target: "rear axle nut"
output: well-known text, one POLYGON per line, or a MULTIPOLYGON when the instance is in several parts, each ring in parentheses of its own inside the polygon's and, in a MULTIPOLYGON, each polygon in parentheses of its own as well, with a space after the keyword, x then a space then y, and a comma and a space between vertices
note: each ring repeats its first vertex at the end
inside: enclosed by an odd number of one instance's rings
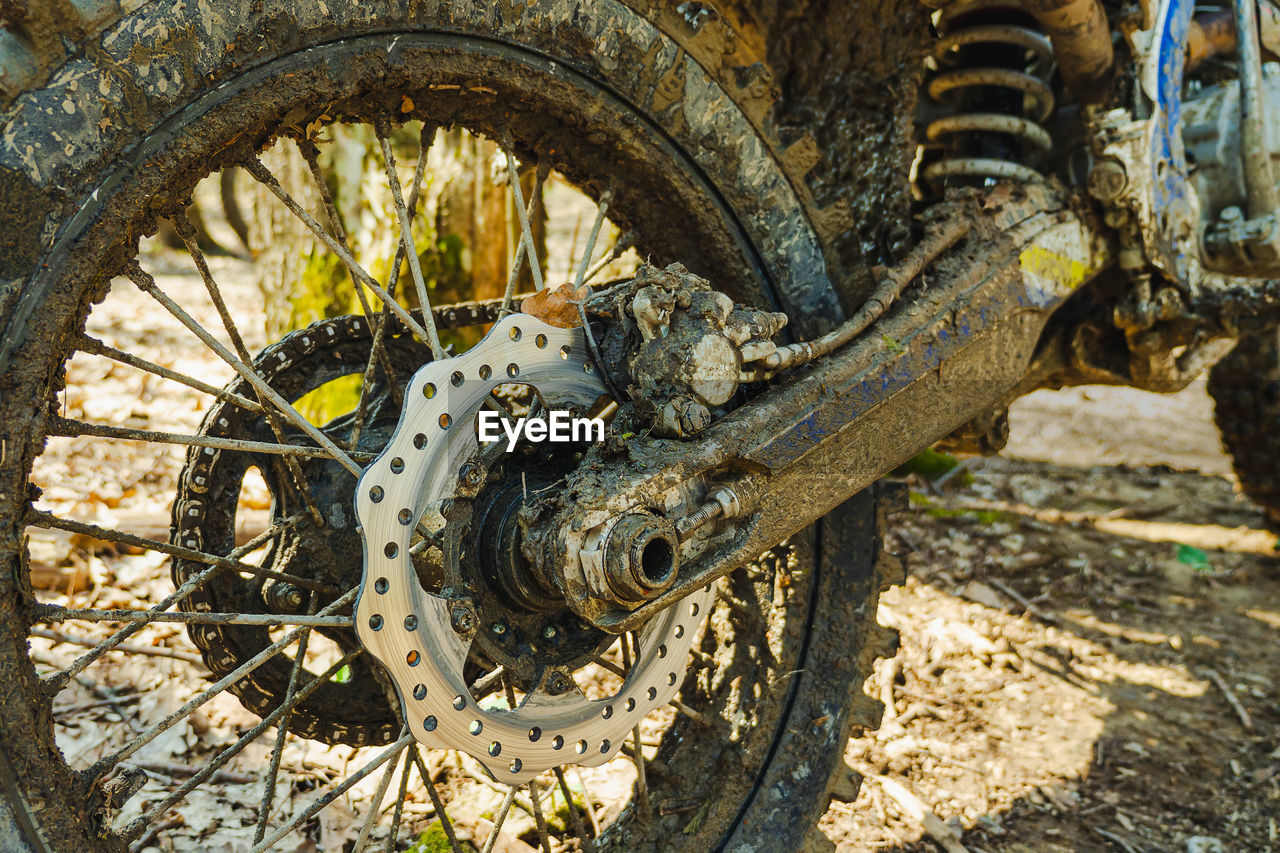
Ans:
POLYGON ((663 592, 673 584, 678 572, 680 556, 678 534, 673 524, 665 518, 646 512, 631 512, 619 519, 609 531, 604 550, 604 571, 607 584, 619 598, 631 601, 645 601, 663 592))

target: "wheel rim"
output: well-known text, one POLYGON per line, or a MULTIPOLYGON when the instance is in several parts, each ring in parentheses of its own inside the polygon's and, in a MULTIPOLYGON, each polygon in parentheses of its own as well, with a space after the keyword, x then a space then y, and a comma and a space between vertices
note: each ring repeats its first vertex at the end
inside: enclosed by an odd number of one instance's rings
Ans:
MULTIPOLYGON (((342 785, 353 780, 358 783, 362 777, 361 773, 371 773, 384 767, 393 768, 399 766, 407 768, 411 765, 419 767, 419 774, 424 775, 430 771, 423 768, 411 750, 405 748, 405 744, 398 742, 392 747, 399 746, 394 752, 390 749, 378 753, 369 764, 365 765, 366 769, 357 772, 356 776, 349 776, 340 783, 334 786, 334 790, 343 790, 342 785), (405 755, 401 760, 401 751, 405 755)), ((733 592, 727 592, 723 598, 723 618, 727 626, 732 619, 731 614, 751 610, 751 605, 745 602, 765 596, 764 585, 769 587, 768 597, 772 597, 772 582, 762 585, 758 579, 754 581, 748 581, 745 586, 740 586, 736 590, 738 596, 736 599, 733 592)), ((133 839, 138 839, 145 833, 163 816, 164 810, 156 814, 153 820, 144 825, 129 824, 133 839)), ((692 730, 682 731, 692 725, 698 725, 699 723, 689 723, 687 719, 673 725, 667 720, 667 730, 672 731, 682 730, 680 739, 692 737, 692 730)), ((589 817, 588 824, 596 819, 594 812, 589 815, 581 814, 572 805, 568 808, 571 823, 581 823, 589 817)), ((379 798, 386 795, 393 780, 393 773, 385 773, 380 779, 377 790, 379 798)), ((718 686, 711 684, 711 679, 708 679, 703 691, 708 694, 723 693, 727 690, 731 693, 738 688, 726 688, 723 683, 718 686)), ((688 813, 687 804, 682 802, 669 803, 667 815, 680 815, 688 813)), ((637 833, 643 835, 647 830, 634 828, 628 820, 619 824, 624 827, 625 835, 633 840, 638 837, 637 833)), ((99 776, 109 763, 115 765, 116 761, 106 762, 100 759, 92 765, 90 775, 95 777, 99 776)), ((650 808, 656 808, 659 813, 663 813, 663 805, 650 803, 647 807, 638 802, 628 812, 629 818, 633 813, 650 808)), ((554 787, 567 791, 569 786, 563 773, 557 772, 554 780, 550 780, 554 787)), ((120 256, 119 250, 107 245, 101 256, 106 257, 115 256, 118 260, 120 256)), ((438 793, 430 786, 426 787, 435 808, 439 808, 438 793)), ((723 627, 718 629, 723 637, 734 636, 738 632, 736 628, 723 627)), ((409 774, 405 772, 400 774, 398 778, 402 790, 409 786, 409 774)), ((514 797, 510 796, 504 799, 501 813, 505 815, 511 807, 514 797)), ((727 250, 721 247, 711 252, 710 257, 714 259, 724 257, 727 250)), ((235 554, 234 550, 223 549, 215 555, 226 560, 228 554, 235 554)), ((677 786, 667 786, 666 782, 656 781, 654 785, 654 791, 664 790, 664 786, 669 787, 679 787, 677 786)), ((180 576, 182 581, 188 582, 197 576, 188 571, 180 576)), ((321 673, 321 679, 328 677, 328 673, 339 671, 336 664, 328 668, 325 673, 321 673)), ((533 804, 537 802, 537 797, 530 797, 529 802, 532 809, 535 813, 540 810, 533 804)), ((793 617, 782 619, 782 624, 790 624, 794 626, 797 620, 793 617)), ((279 759, 277 755, 273 754, 271 763, 273 768, 278 768, 279 764, 279 759)), ((739 235, 731 241, 740 250, 742 239, 739 235)), ((695 812, 699 809, 703 809, 702 815, 706 815, 705 802, 697 804, 695 812)), ((778 572, 774 570, 765 570, 764 574, 777 576, 778 572)), ((319 618, 326 618, 325 609, 319 608, 319 618)), ((142 271, 142 275, 137 277, 145 283, 147 279, 145 271, 142 271)), ((615 210, 625 210, 625 205, 621 201, 615 210)), ((740 279, 738 289, 740 294, 745 288, 740 279)), ((588 834, 584 828, 578 832, 585 838, 588 834)), ((639 740, 641 736, 639 728, 636 729, 636 739, 639 740)), ((731 647, 732 643, 718 643, 722 646, 731 647)), ((692 682, 687 682, 691 690, 696 689, 692 682)), ((566 801, 571 802, 575 799, 571 796, 566 796, 566 801)), ((302 635, 305 636, 307 626, 303 624, 302 635)), ((248 362, 241 351, 241 362, 248 362)), ((697 680, 697 671, 689 678, 697 680)), ((305 815, 306 807, 297 813, 305 815)), ((707 241, 703 241, 703 248, 707 250, 707 241)), ((704 204, 700 207, 704 211, 709 208, 704 204)), ((120 749, 111 755, 120 756, 120 749)), ((123 775, 118 775, 115 779, 124 779, 123 775)), ((376 814, 378 809, 374 809, 369 813, 376 814)), ((183 785, 179 784, 176 790, 181 790, 183 785)), ((708 202, 713 203, 715 198, 709 198, 708 202)), ((241 391, 247 392, 250 388, 242 388, 241 391)), ((746 278, 750 278, 752 274, 747 272, 746 278)), ((746 252, 746 256, 751 256, 752 252, 746 252)), ((344 661, 343 665, 347 665, 351 661, 344 661)), ((645 799, 644 795, 640 795, 640 800, 645 799)), ((799 621, 803 625, 804 621, 802 617, 799 621)), ((269 813, 270 809, 265 809, 264 813, 269 813)), ((270 442, 265 441, 261 444, 269 444, 270 442)), ((707 196, 715 196, 712 192, 707 196)), ((492 128, 482 128, 487 129, 492 132, 492 128)), ((258 834, 258 839, 264 836, 258 834)), ((365 833, 366 840, 369 834, 365 833)), ((296 676, 291 679, 296 681, 296 676)), ((749 262, 748 267, 753 266, 749 262)), ((766 724, 763 728, 769 728, 766 724)), ((640 790, 644 790, 643 784, 640 790)), ((134 742, 139 738, 135 737, 134 742)), ((264 732, 267 727, 263 727, 264 732)), ((734 657, 731 653, 730 658, 734 657)), ((749 294, 746 298, 750 298, 749 294)), ((205 563, 201 565, 209 565, 205 563)))

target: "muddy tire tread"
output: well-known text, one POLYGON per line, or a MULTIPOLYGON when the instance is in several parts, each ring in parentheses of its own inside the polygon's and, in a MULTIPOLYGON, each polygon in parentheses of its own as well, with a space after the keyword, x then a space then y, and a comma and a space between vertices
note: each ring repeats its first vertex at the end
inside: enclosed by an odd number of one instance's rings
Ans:
POLYGON ((1280 331, 1275 329, 1242 338, 1232 352, 1210 371, 1208 390, 1215 403, 1215 418, 1224 448, 1231 458, 1233 467, 1243 492, 1266 511, 1274 523, 1280 524, 1280 331))

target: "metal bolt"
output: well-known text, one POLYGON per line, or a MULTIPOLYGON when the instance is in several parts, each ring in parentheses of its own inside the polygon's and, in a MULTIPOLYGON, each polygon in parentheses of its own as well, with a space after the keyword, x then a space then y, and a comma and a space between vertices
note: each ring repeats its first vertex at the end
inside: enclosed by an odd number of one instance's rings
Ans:
POLYGON ((491 624, 491 630, 494 634, 503 635, 507 630, 507 626, 504 621, 499 620, 491 624))
POLYGON ((459 635, 468 635, 473 634, 476 628, 476 617, 471 607, 464 602, 456 602, 451 606, 450 616, 452 627, 459 635))
POLYGON ((1223 209, 1220 214, 1221 221, 1225 223, 1233 223, 1243 220, 1243 212, 1239 206, 1230 206, 1223 209))
POLYGON ((1111 201, 1118 197, 1128 185, 1128 179, 1124 167, 1120 162, 1113 160, 1105 160, 1095 165, 1088 175, 1087 187, 1089 192, 1095 199, 1105 202, 1111 201))
POLYGON ((553 695, 558 695, 567 692, 570 688, 570 683, 568 678, 563 674, 559 672, 553 672, 548 676, 546 684, 547 691, 553 695))
POLYGON ((290 584, 280 582, 276 582, 267 587, 265 594, 269 606, 278 611, 296 611, 302 607, 306 599, 302 590, 290 584))
POLYGON ((555 627, 551 625, 547 625, 543 630, 542 634, 544 638, 549 639, 553 639, 557 634, 555 627))
POLYGON ((480 466, 473 463, 467 463, 462 466, 459 476, 461 485, 470 489, 476 489, 484 482, 484 473, 480 466))

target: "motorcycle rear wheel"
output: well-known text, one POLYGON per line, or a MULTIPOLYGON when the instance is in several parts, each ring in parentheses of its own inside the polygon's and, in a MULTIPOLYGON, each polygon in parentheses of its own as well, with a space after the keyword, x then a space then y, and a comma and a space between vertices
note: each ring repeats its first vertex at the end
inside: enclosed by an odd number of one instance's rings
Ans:
MULTIPOLYGON (((784 309, 806 334, 825 328, 840 314, 806 197, 783 165, 772 134, 749 120, 740 103, 654 24, 621 3, 550 3, 515 13, 503 4, 402 10, 331 0, 323 12, 284 2, 205 11, 200 4, 147 4, 102 25, 94 46, 9 105, 0 191, 44 211, 48 218, 7 246, 0 271, 11 283, 0 296, 4 372, 0 402, 0 547, 11 570, 0 577, 0 775, 13 835, 32 850, 125 849, 127 841, 112 829, 102 771, 71 768, 55 740, 52 698, 28 655, 35 604, 24 537, 33 498, 29 472, 45 443, 76 336, 160 215, 181 208, 198 179, 257 151, 290 126, 341 103, 346 118, 373 120, 375 111, 425 110, 437 92, 475 82, 475 100, 453 99, 450 120, 495 137, 509 131, 522 151, 551 157, 570 180, 593 197, 618 178, 612 212, 669 260, 681 260, 744 302, 784 309), (486 100, 491 82, 509 98, 508 106, 486 100)), ((892 638, 875 623, 875 599, 897 570, 880 553, 884 508, 875 492, 854 497, 738 590, 757 599, 758 625, 724 620, 742 647, 734 661, 752 672, 788 675, 759 685, 752 729, 727 738, 730 720, 716 716, 708 729, 681 722, 658 750, 670 761, 681 744, 694 743, 692 775, 653 779, 649 788, 657 816, 646 824, 629 809, 599 839, 616 849, 796 849, 826 805, 827 783, 852 725, 875 725, 879 710, 860 688, 876 657, 891 652, 892 638), (710 782, 718 792, 692 816, 678 805, 710 782), (775 637, 784 657, 766 666, 756 659, 766 637, 775 637)))

